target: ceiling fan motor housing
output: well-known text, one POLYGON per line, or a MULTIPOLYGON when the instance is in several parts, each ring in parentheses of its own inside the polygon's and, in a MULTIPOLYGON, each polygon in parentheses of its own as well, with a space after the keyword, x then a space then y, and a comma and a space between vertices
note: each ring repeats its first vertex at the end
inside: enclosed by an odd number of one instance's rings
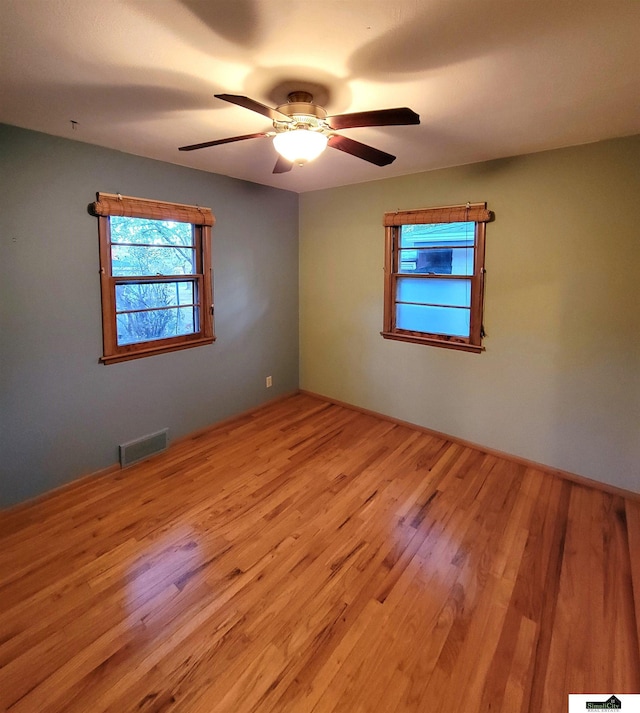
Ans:
POLYGON ((284 122, 274 121, 274 128, 278 131, 286 131, 305 128, 310 130, 321 131, 327 131, 329 128, 325 121, 327 114, 325 109, 313 103, 313 96, 307 92, 302 91, 298 92, 293 92, 288 95, 288 102, 277 107, 277 111, 292 118, 292 122, 284 122))

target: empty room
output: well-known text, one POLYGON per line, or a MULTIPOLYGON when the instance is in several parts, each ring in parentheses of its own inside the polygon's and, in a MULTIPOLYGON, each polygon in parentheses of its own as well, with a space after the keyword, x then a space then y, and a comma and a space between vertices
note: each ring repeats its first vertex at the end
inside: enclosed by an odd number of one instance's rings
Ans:
POLYGON ((0 713, 482 713, 575 713, 598 708, 640 712, 640 249, 637 212, 640 179, 640 5, 632 0, 433 0, 273 1, 261 0, 0 0, 0 713))

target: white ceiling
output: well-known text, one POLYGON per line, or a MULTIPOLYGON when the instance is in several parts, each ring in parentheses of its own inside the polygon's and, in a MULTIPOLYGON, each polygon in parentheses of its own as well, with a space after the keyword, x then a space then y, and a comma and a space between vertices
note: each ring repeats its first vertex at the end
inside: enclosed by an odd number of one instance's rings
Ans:
POLYGON ((300 192, 640 133, 640 2, 636 0, 269 0, 0 0, 0 121, 105 147, 300 192), (421 115, 421 126, 349 129, 341 133, 397 156, 396 162, 382 169, 331 148, 309 165, 281 175, 272 175, 276 155, 270 139, 262 138, 184 153, 177 146, 271 129, 265 117, 214 98, 215 93, 243 94, 272 106, 285 101, 287 90, 321 85, 315 97, 332 114, 407 105, 421 115))

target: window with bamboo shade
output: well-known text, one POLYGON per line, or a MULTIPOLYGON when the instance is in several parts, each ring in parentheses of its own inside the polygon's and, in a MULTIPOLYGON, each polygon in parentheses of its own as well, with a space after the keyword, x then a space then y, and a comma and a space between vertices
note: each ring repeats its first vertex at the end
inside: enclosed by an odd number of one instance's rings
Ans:
POLYGON ((211 229, 215 221, 211 210, 206 208, 98 192, 96 201, 89 206, 90 212, 98 218, 102 307, 103 347, 102 363, 108 364, 212 343, 215 339, 213 321, 213 286, 211 256, 211 229))
POLYGON ((493 219, 493 213, 486 208, 486 202, 454 206, 392 212, 384 214, 385 238, 384 321, 382 334, 385 338, 476 352, 482 351, 483 321, 485 229, 486 223, 493 219))

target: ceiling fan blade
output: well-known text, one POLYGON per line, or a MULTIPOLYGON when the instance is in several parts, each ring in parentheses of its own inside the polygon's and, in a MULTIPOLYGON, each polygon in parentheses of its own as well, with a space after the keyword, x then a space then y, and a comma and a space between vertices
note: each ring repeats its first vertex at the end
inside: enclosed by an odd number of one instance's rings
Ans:
POLYGON ((283 156, 279 155, 274 168, 273 171, 274 174, 278 174, 287 172, 291 171, 292 167, 293 167, 293 163, 284 158, 283 156))
POLYGON ((232 137, 216 140, 180 147, 179 147, 178 151, 190 151, 208 147, 255 138, 264 137, 268 137, 270 133, 260 132, 262 133, 257 133, 232 137))
POLYGON ((397 157, 370 146, 340 135, 335 134, 329 138, 328 145, 334 148, 379 166, 384 166, 393 162, 397 157))
POLYGON ((330 126, 335 129, 343 129, 359 127, 376 126, 401 125, 414 125, 420 123, 420 118, 418 114, 406 107, 388 109, 367 111, 354 113, 331 116, 326 119, 330 126))
POLYGON ((218 94, 215 97, 258 113, 274 121, 285 122, 291 122, 291 117, 261 103, 242 95, 218 94))

